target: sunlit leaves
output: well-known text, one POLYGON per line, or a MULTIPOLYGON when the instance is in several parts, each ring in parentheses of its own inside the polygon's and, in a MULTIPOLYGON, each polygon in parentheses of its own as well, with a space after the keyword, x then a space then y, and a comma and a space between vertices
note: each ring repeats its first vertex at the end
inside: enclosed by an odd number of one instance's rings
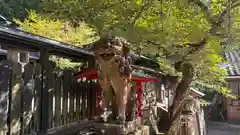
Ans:
MULTIPOLYGON (((48 17, 43 17, 33 11, 30 11, 29 14, 28 18, 26 19, 22 22, 18 20, 15 20, 16 23, 19 24, 22 29, 29 32, 53 39, 59 41, 71 44, 77 46, 81 46, 81 45, 90 43, 96 40, 97 36, 95 34, 94 30, 89 27, 88 26, 88 25, 80 21, 77 27, 72 27, 72 25, 68 22, 63 20, 57 19, 52 19, 48 17)), ((75 63, 71 62, 69 59, 60 58, 52 55, 51 60, 55 61, 57 67, 62 68, 79 66, 79 63, 75 63)))
MULTIPOLYGON (((100 36, 100 34, 111 31, 115 36, 122 36, 134 44, 133 49, 143 54, 159 54, 159 62, 162 68, 166 73, 175 74, 174 68, 172 66, 168 61, 166 54, 173 56, 177 56, 181 58, 188 54, 187 51, 193 47, 186 44, 198 42, 204 38, 207 39, 207 43, 204 48, 196 53, 186 56, 188 61, 194 64, 197 69, 196 72, 196 78, 213 85, 219 83, 224 84, 223 76, 226 76, 226 71, 218 67, 219 63, 222 63, 223 59, 221 54, 223 50, 220 44, 223 39, 216 36, 212 36, 210 32, 212 25, 210 21, 215 20, 219 17, 221 13, 227 6, 226 0, 219 0, 205 1, 204 3, 209 9, 209 14, 207 14, 198 6, 188 0, 103 0, 99 1, 95 0, 41 0, 43 1, 41 5, 43 15, 48 15, 49 17, 40 19, 34 15, 30 15, 32 20, 36 19, 34 24, 26 20, 22 26, 22 27, 28 31, 42 35, 47 35, 51 38, 77 45, 90 42, 94 39, 88 37, 92 35, 94 29, 100 36), (69 27, 67 31, 62 30, 66 21, 75 24, 79 24, 79 22, 84 22, 84 23, 75 28, 69 27), (152 41, 153 43, 147 42, 152 41)), ((235 11, 231 13, 236 16, 232 25, 235 29, 231 30, 233 36, 237 36, 237 29, 239 26, 239 11, 235 11)), ((227 19, 225 24, 224 22, 222 27, 217 29, 217 33, 226 33, 227 19)), ((226 91, 223 85, 221 86, 222 91, 226 91)))
POLYGON ((225 6, 223 5, 225 5, 224 0, 212 0, 210 6, 209 5, 211 12, 212 10, 212 14, 213 16, 218 15, 224 10, 225 6))
POLYGON ((141 5, 142 5, 142 1, 144 0, 136 0, 136 4, 141 5))
POLYGON ((30 10, 28 18, 26 19, 22 22, 18 20, 14 21, 19 24, 21 28, 25 30, 26 31, 40 35, 45 36, 51 39, 68 43, 77 46, 93 42, 93 41, 97 39, 94 36, 95 32, 84 23, 79 22, 78 27, 73 28, 71 24, 65 21, 57 19, 52 19, 44 17, 39 16, 36 12, 30 10))

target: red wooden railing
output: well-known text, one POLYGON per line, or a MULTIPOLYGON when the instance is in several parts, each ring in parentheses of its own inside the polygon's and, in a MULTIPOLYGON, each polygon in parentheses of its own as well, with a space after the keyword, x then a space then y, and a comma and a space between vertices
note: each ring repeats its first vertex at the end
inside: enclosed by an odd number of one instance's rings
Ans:
MULTIPOLYGON (((142 118, 142 106, 143 94, 143 90, 142 83, 145 82, 157 82, 161 81, 158 79, 147 77, 142 77, 134 76, 133 74, 132 79, 132 81, 136 82, 137 86, 136 85, 137 91, 137 102, 138 100, 137 104, 138 112, 137 112, 139 117, 142 118)), ((77 74, 77 79, 81 79, 85 78, 87 80, 97 79, 98 78, 98 74, 96 69, 94 68, 88 68, 84 69, 77 74)), ((101 105, 102 99, 102 95, 100 92, 98 95, 98 107, 99 113, 100 115, 102 110, 101 105)))

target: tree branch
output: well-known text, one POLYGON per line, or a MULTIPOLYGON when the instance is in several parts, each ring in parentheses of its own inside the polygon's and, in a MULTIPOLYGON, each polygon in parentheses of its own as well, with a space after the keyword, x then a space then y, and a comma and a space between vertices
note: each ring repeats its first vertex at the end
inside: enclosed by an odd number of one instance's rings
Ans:
POLYGON ((216 33, 218 27, 222 24, 224 20, 224 16, 229 12, 229 8, 231 8, 232 9, 237 7, 240 6, 240 1, 238 4, 238 0, 232 0, 232 2, 230 6, 230 2, 227 6, 219 15, 219 16, 215 21, 213 18, 211 15, 211 14, 208 7, 202 2, 199 0, 192 0, 192 2, 199 6, 204 14, 205 14, 206 19, 212 27, 211 27, 210 31, 211 35, 215 36, 219 36, 216 33))
POLYGON ((133 25, 131 26, 134 26, 136 22, 136 21, 141 15, 144 10, 145 6, 143 5, 137 14, 134 18, 134 19, 131 24, 133 25))
POLYGON ((134 26, 137 19, 140 18, 141 15, 146 7, 150 5, 149 3, 143 3, 139 11, 135 17, 134 18, 134 19, 132 23, 131 22, 132 26, 134 26))
POLYGON ((203 47, 204 49, 204 45, 207 43, 207 38, 205 38, 196 43, 191 43, 187 44, 191 47, 191 49, 187 54, 187 56, 200 51, 203 47))
MULTIPOLYGON (((173 45, 173 46, 177 46, 178 48, 182 48, 184 46, 188 46, 190 47, 190 51, 184 56, 181 56, 184 58, 181 60, 185 60, 187 56, 197 52, 202 49, 207 42, 207 38, 203 38, 203 39, 197 42, 192 43, 178 44, 173 45)), ((168 57, 170 52, 169 52, 167 48, 158 43, 157 43, 149 40, 145 42, 155 45, 157 45, 159 49, 162 49, 166 56, 167 57, 168 57)))
POLYGON ((207 21, 211 24, 212 24, 213 20, 212 19, 211 14, 208 8, 204 3, 199 0, 191 0, 191 2, 192 2, 199 6, 202 11, 203 12, 205 16, 207 21))
POLYGON ((147 39, 146 43, 155 45, 159 48, 157 49, 162 49, 164 53, 168 53, 170 52, 166 49, 167 48, 161 45, 163 44, 158 43, 148 40, 147 39))

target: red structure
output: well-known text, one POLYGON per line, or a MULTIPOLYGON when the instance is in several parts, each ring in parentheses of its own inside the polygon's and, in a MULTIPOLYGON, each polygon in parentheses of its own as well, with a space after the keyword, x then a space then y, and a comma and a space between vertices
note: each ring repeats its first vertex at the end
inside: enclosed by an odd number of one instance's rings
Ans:
MULTIPOLYGON (((137 88, 137 97, 138 103, 137 101, 138 112, 137 112, 139 117, 142 118, 142 106, 143 92, 143 88, 142 83, 147 82, 158 82, 161 80, 149 77, 141 77, 134 75, 132 76, 132 80, 134 83, 135 81, 137 85, 134 87, 137 88)), ((94 68, 88 68, 84 69, 77 74, 77 79, 83 79, 83 78, 87 80, 93 80, 98 78, 98 74, 96 69, 94 68)), ((101 105, 102 96, 101 92, 98 96, 98 103, 99 113, 100 115, 102 110, 101 105)))

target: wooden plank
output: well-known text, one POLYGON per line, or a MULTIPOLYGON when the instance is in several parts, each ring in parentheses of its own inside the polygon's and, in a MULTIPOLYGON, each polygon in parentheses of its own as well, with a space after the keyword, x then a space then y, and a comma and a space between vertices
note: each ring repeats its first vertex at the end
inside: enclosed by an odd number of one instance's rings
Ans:
POLYGON ((54 90, 55 104, 55 113, 54 117, 55 115, 54 119, 55 117, 54 122, 54 127, 60 126, 61 124, 61 89, 62 77, 62 73, 58 71, 55 76, 55 86, 54 90))
POLYGON ((69 106, 69 122, 73 122, 74 120, 74 88, 72 84, 73 84, 73 79, 74 78, 70 77, 70 86, 69 97, 70 101, 69 106))
POLYGON ((81 85, 80 89, 79 87, 80 101, 80 119, 83 119, 83 113, 84 109, 83 104, 83 90, 85 87, 85 85, 83 81, 82 80, 79 82, 81 85))
POLYGON ((76 82, 76 88, 75 86, 76 96, 76 119, 79 120, 80 120, 80 110, 81 112, 80 108, 81 109, 80 107, 81 103, 80 105, 81 101, 80 103, 81 96, 80 92, 81 88, 81 83, 76 82))
POLYGON ((12 73, 11 88, 11 99, 10 103, 11 105, 11 114, 10 118, 11 124, 10 129, 11 127, 10 135, 16 135, 20 134, 21 126, 20 118, 21 116, 20 111, 21 107, 20 102, 21 104, 21 92, 20 88, 21 84, 21 76, 22 78, 21 69, 22 69, 21 64, 14 62, 13 63, 12 73))
POLYGON ((1 61, 0 64, 0 97, 1 98, 0 103, 0 110, 3 110, 1 111, 0 112, 0 135, 6 135, 8 131, 8 122, 7 124, 8 112, 9 92, 10 87, 9 84, 9 83, 11 79, 12 65, 12 63, 13 62, 5 60, 7 61, 1 61))
POLYGON ((23 102, 22 111, 23 115, 22 128, 22 134, 29 134, 31 130, 31 126, 32 122, 31 122, 33 115, 33 105, 34 97, 33 99, 34 89, 34 65, 29 63, 28 64, 24 66, 24 77, 23 75, 24 83, 24 88, 22 92, 22 104, 23 102))
POLYGON ((82 80, 77 82, 80 83, 81 86, 78 91, 79 91, 80 97, 80 109, 79 116, 80 114, 80 119, 83 119, 83 104, 82 106, 83 102, 83 91, 82 91, 84 88, 85 87, 83 81, 82 80))
POLYGON ((92 104, 92 100, 93 96, 92 98, 93 86, 92 87, 93 84, 91 79, 89 82, 88 80, 88 88, 86 89, 87 93, 87 117, 88 119, 92 119, 92 106, 93 108, 92 104))
POLYGON ((40 99, 41 105, 41 122, 40 129, 41 133, 45 133, 50 126, 49 123, 49 90, 51 90, 52 84, 53 83, 50 83, 52 75, 51 77, 50 73, 51 75, 51 67, 49 61, 49 54, 46 49, 42 49, 41 51, 40 49, 40 61, 42 65, 43 79, 43 85, 41 91, 41 96, 40 94, 41 100, 40 99))
POLYGON ((97 94, 98 86, 95 80, 92 84, 92 100, 91 98, 92 102, 92 114, 91 112, 92 118, 96 116, 97 116, 97 110, 98 112, 97 107, 97 94))
POLYGON ((73 94, 74 107, 73 110, 73 121, 76 121, 77 120, 77 116, 76 118, 77 115, 76 104, 76 100, 77 96, 76 98, 77 94, 77 88, 76 77, 74 76, 72 76, 72 80, 73 94))
POLYGON ((41 112, 40 105, 41 105, 40 98, 40 94, 42 87, 42 66, 38 63, 36 63, 35 66, 35 74, 34 79, 35 77, 35 82, 33 83, 35 83, 34 87, 35 85, 34 92, 34 106, 35 110, 34 115, 35 131, 35 132, 39 131, 40 127, 41 112))
POLYGON ((55 123, 53 123, 54 119, 53 117, 54 111, 54 95, 55 87, 54 89, 55 84, 55 80, 54 73, 55 65, 51 62, 49 62, 46 71, 47 69, 46 76, 46 89, 47 93, 46 94, 46 98, 48 98, 48 124, 49 128, 53 127, 55 123))
POLYGON ((82 114, 81 112, 82 119, 86 118, 87 117, 86 114, 86 101, 87 97, 86 99, 87 95, 87 92, 86 94, 88 85, 87 81, 83 81, 82 84, 83 82, 83 86, 81 90, 82 96, 82 101, 81 110, 82 114))
POLYGON ((63 119, 62 124, 64 124, 62 125, 67 124, 68 120, 68 93, 69 89, 70 77, 71 74, 69 70, 64 70, 63 75, 63 96, 62 111, 62 118, 63 116, 62 121, 63 119))

